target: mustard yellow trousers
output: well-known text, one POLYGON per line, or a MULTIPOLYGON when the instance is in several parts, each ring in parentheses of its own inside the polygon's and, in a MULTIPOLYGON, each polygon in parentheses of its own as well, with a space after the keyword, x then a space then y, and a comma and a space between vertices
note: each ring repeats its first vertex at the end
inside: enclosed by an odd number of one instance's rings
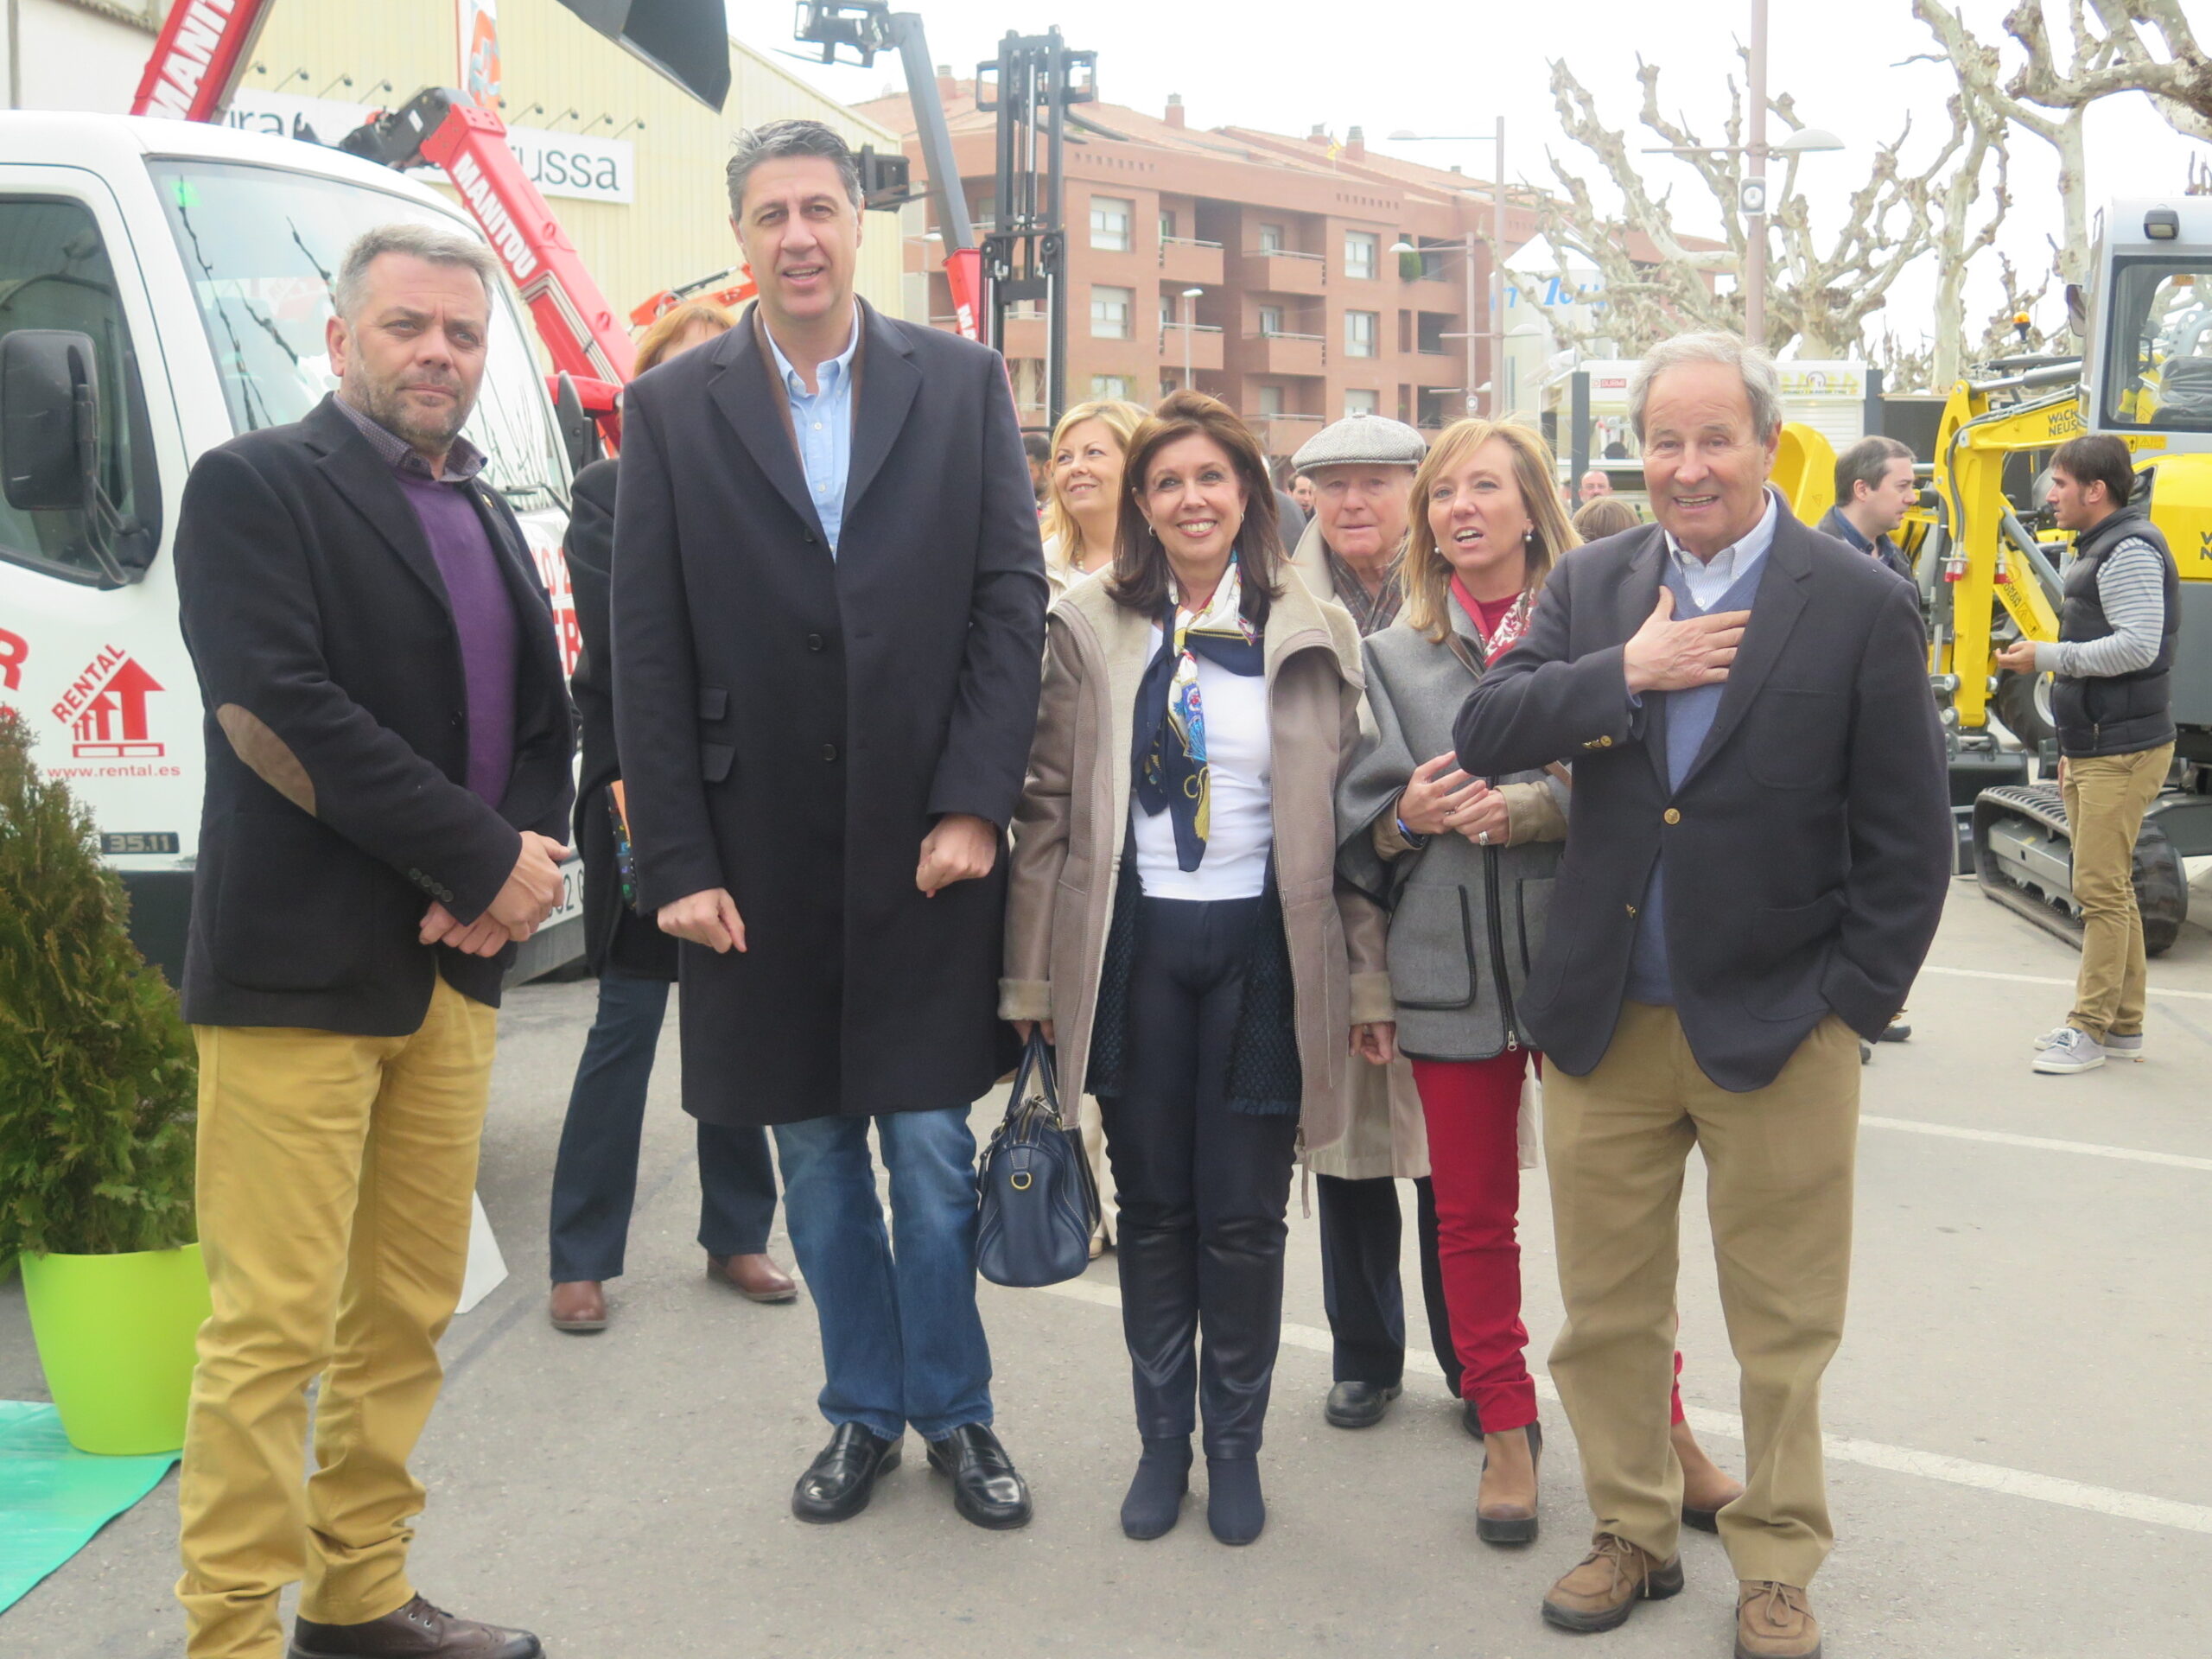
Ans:
POLYGON ((302 1615, 321 1623, 357 1624, 384 1617, 411 1599, 405 1555, 425 1493, 406 1466, 442 1381, 436 1344, 456 1306, 463 1282, 478 1153, 494 1047, 495 1013, 439 980, 422 1027, 404 1038, 365 1038, 298 1028, 195 1027, 200 1060, 197 1185, 200 1236, 212 1289, 213 1315, 200 1331, 181 1478, 181 1599, 188 1617, 188 1659, 282 1659, 278 1598, 284 1586, 302 1580, 302 1615), (309 1384, 320 1377, 312 1476, 306 1471, 309 1384))

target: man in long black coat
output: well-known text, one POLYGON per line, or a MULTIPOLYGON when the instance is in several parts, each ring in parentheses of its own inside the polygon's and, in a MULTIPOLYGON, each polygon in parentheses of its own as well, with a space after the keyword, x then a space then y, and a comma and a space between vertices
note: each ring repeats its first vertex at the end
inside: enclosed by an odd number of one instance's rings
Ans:
POLYGON ((704 1121, 775 1126, 793 1250, 817 1306, 827 1376, 819 1402, 836 1433, 793 1493, 799 1518, 827 1522, 859 1512, 912 1425, 970 1521, 999 1528, 1027 1522, 1028 1494, 990 1430, 989 1357, 974 1297, 974 1145, 966 1113, 1011 1058, 995 1013, 1003 890, 1000 836, 1020 796, 1038 699, 1046 591, 1032 493, 1012 399, 998 356, 954 336, 885 318, 852 296, 861 194, 851 153, 820 123, 785 121, 740 135, 728 170, 734 226, 761 296, 736 329, 639 378, 627 393, 613 578, 616 719, 643 910, 680 939, 684 1106, 704 1121), (873 1122, 889 1173, 898 1249, 887 1241, 867 1143, 873 1122))

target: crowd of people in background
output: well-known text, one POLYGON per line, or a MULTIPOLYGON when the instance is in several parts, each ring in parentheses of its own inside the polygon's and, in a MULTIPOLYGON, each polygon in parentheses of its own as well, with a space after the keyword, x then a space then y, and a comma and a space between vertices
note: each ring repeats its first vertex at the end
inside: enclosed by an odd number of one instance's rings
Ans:
MULTIPOLYGON (((914 1430, 959 1516, 988 1529, 1026 1525, 1032 1494, 994 1427, 991 1352, 976 1299, 974 1103, 1034 1033, 1050 1045, 1107 1204, 1092 1249, 1115 1252, 1138 1444, 1120 1525, 1142 1541, 1177 1526, 1203 1453, 1207 1526, 1226 1545, 1258 1539, 1294 1172, 1315 1177, 1337 1427, 1381 1421, 1408 1366, 1399 1180, 1412 1182, 1428 1343, 1482 1454, 1469 1505, 1482 1541, 1525 1547, 1541 1533, 1543 1435, 1522 1306, 1519 1185, 1542 1146, 1566 1319, 1548 1362, 1574 1436, 1592 1535, 1540 1606, 1555 1628, 1604 1631, 1684 1586, 1683 1526, 1717 1533, 1737 1583, 1737 1659, 1813 1659, 1822 1643, 1807 1589, 1831 1545, 1818 1395, 1846 1311, 1860 1062, 1898 1015, 1939 918, 1954 842, 1917 592, 1891 538, 1914 495, 1910 454, 1872 438, 1839 461, 1835 512, 1808 528, 1769 484, 1783 419, 1773 363, 1730 334, 1685 334, 1647 353, 1629 391, 1648 524, 1598 468, 1566 490, 1541 434, 1513 420, 1459 420, 1432 435, 1370 412, 1325 427, 1276 479, 1246 423, 1203 392, 1080 404, 1025 439, 995 353, 877 312, 853 291, 861 202, 855 158, 828 127, 785 120, 741 135, 728 172, 733 224, 760 297, 741 318, 695 304, 654 326, 626 397, 622 454, 579 474, 567 548, 582 631, 580 792, 550 613, 513 519, 461 433, 483 372, 491 256, 445 232, 392 226, 357 243, 334 280, 336 394, 304 420, 215 448, 194 467, 178 531, 178 584, 207 709, 209 790, 183 999, 200 1044, 200 1217, 216 1311, 203 1332, 181 1491, 191 1659, 538 1656, 536 1637, 442 1612, 409 1579, 413 1449, 438 1390, 436 1343, 460 1294, 503 956, 550 914, 570 834, 584 849, 588 947, 600 987, 552 1179, 550 1317, 564 1332, 604 1331, 634 1197, 640 1128, 670 983, 679 988, 683 1107, 696 1119, 706 1273, 755 1302, 797 1296, 767 1247, 778 1198, 819 1326, 829 1440, 795 1483, 793 1514, 819 1524, 859 1515, 914 1430), (1696 1147, 1745 1425, 1743 1479, 1717 1466, 1683 1419, 1675 1307, 1679 1203, 1696 1147), (309 1382, 321 1377, 312 1478, 303 1465, 309 1382), (306 1580, 289 1648, 277 1597, 306 1580)), ((2140 1050, 2145 978, 2126 851, 2170 751, 2174 573, 2115 440, 2078 439, 2058 454, 2058 517, 2082 537, 2059 644, 2014 648, 2053 671, 2089 941, 2076 1007, 2035 1064, 2069 1071, 2140 1050)))

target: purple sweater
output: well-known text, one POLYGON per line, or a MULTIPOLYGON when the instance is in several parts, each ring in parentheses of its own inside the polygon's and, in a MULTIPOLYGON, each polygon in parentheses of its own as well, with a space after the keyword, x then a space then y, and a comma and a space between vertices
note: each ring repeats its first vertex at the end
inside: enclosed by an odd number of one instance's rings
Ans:
POLYGON ((459 639, 465 679, 467 746, 467 786, 496 809, 506 791, 513 760, 518 629, 497 552, 473 499, 475 478, 485 460, 466 440, 456 440, 446 458, 443 479, 432 478, 424 461, 398 438, 340 397, 335 400, 387 463, 416 515, 442 578, 459 639))

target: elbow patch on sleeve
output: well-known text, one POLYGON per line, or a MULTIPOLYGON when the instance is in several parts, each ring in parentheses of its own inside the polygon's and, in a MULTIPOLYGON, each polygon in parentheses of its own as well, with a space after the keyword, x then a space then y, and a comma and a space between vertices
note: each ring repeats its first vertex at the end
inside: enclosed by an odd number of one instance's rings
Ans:
POLYGON ((240 705, 226 702, 217 709, 218 721, 238 759, 279 794, 312 817, 315 814, 315 792, 311 780, 295 753, 266 723, 240 705))

